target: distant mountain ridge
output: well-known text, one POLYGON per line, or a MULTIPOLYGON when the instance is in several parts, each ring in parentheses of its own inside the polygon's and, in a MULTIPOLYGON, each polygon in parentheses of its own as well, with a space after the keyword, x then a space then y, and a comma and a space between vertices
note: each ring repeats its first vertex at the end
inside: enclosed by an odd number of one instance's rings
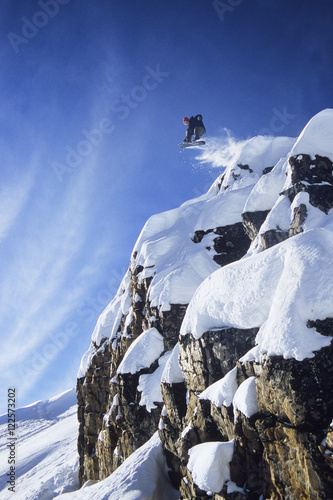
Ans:
POLYGON ((63 493, 76 490, 79 486, 78 476, 77 437, 78 428, 77 417, 77 406, 75 388, 48 400, 43 400, 22 408, 17 408, 16 412, 15 451, 15 493, 8 490, 7 475, 9 470, 8 457, 8 418, 7 414, 0 416, 0 458, 0 496, 2 500, 15 498, 25 500, 44 500, 53 498, 63 493))

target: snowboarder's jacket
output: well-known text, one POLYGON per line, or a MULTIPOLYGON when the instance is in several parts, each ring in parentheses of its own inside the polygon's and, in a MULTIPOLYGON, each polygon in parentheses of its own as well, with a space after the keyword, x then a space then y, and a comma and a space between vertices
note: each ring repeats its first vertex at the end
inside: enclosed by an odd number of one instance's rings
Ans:
POLYGON ((192 140, 192 136, 194 135, 195 136, 195 140, 197 140, 201 137, 206 133, 206 129, 205 128, 202 120, 202 116, 199 114, 194 117, 192 116, 189 120, 189 124, 186 132, 186 136, 185 141, 187 142, 192 140))

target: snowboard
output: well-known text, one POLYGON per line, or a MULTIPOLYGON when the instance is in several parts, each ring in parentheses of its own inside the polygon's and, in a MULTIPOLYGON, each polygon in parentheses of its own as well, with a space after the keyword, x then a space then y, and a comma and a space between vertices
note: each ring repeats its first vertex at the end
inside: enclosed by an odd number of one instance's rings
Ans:
POLYGON ((194 147, 200 145, 205 145, 205 141, 201 140, 195 140, 197 141, 187 142, 182 142, 180 145, 181 148, 185 148, 194 147))

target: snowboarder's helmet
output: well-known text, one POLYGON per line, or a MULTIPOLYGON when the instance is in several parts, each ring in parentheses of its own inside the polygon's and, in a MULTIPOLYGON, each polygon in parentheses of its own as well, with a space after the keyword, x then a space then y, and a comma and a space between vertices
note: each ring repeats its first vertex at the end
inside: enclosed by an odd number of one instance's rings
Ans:
POLYGON ((185 125, 189 125, 189 118, 188 117, 184 117, 183 120, 183 122, 185 125))

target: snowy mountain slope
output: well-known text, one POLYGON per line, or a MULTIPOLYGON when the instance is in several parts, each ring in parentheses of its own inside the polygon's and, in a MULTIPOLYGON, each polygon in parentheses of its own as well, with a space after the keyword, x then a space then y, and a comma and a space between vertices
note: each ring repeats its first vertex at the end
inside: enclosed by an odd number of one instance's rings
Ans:
MULTIPOLYGON (((283 193, 292 186, 291 173, 287 159, 281 159, 270 173, 260 178, 253 188, 245 204, 244 211, 252 211, 256 209, 272 209, 247 255, 241 260, 212 273, 197 290, 190 304, 182 326, 182 334, 191 333, 198 339, 204 331, 216 328, 226 327, 247 328, 260 327, 257 339, 258 347, 250 353, 259 359, 259 354, 264 352, 270 355, 280 355, 302 359, 313 356, 313 352, 330 343, 331 339, 323 336, 306 326, 308 320, 322 319, 333 315, 333 266, 333 214, 332 210, 327 214, 310 204, 308 192, 299 192, 291 203, 283 193), (302 233, 262 253, 263 248, 260 244, 260 235, 269 229, 287 230, 292 223, 294 210, 302 204, 306 209, 307 215, 302 226, 302 233)), ((291 149, 288 158, 300 155, 322 155, 333 159, 333 110, 325 110, 310 120, 291 149)))
MULTIPOLYGON (((152 306, 160 307, 162 311, 170 309, 170 304, 188 304, 197 288, 205 278, 220 267, 212 258, 213 251, 202 251, 212 244, 212 239, 216 234, 208 234, 200 244, 193 244, 194 231, 209 230, 242 222, 241 215, 254 188, 261 177, 263 169, 269 166, 273 166, 288 153, 294 144, 295 139, 284 137, 275 138, 259 136, 244 142, 234 158, 235 162, 227 169, 223 176, 218 178, 206 194, 186 202, 181 207, 159 214, 153 215, 146 223, 133 249, 131 267, 143 269, 138 275, 139 280, 152 278, 149 290, 149 299, 152 306)), ((122 316, 130 313, 132 305, 129 273, 127 273, 115 297, 106 308, 100 317, 92 335, 92 343, 99 346, 104 338, 109 338, 112 342, 117 336, 117 332, 122 316)), ((95 350, 92 345, 83 358, 78 376, 82 378, 95 350)), ((270 193, 265 196, 269 198, 268 208, 272 207, 279 191, 275 177, 271 184, 270 193)))
POLYGON ((8 499, 33 500, 49 500, 63 492, 75 490, 78 486, 78 471, 77 438, 78 429, 76 395, 74 388, 60 395, 45 401, 39 401, 31 405, 16 410, 16 482, 15 493, 7 489, 8 457, 8 435, 7 414, 0 416, 0 443, 0 498, 4 500, 8 499))
POLYGON ((133 257, 135 266, 143 266, 142 277, 153 277, 150 287, 150 299, 152 304, 166 307, 165 304, 188 303, 192 297, 195 290, 204 278, 213 272, 211 256, 193 243, 187 236, 194 236, 195 231, 206 230, 231 225, 241 221, 241 214, 244 210, 245 203, 253 187, 260 178, 265 167, 276 164, 281 157, 286 155, 294 143, 294 139, 286 138, 275 138, 258 136, 246 142, 239 152, 237 163, 227 170, 220 181, 220 185, 215 182, 207 194, 184 203, 181 207, 165 213, 152 216, 148 221, 142 231, 134 248, 133 257))
POLYGON ((97 484, 91 484, 87 483, 79 492, 75 492, 62 495, 58 498, 65 500, 157 500, 175 500, 179 498, 179 494, 171 485, 167 476, 168 468, 167 468, 161 442, 156 431, 152 438, 144 445, 135 452, 110 476, 97 484))

